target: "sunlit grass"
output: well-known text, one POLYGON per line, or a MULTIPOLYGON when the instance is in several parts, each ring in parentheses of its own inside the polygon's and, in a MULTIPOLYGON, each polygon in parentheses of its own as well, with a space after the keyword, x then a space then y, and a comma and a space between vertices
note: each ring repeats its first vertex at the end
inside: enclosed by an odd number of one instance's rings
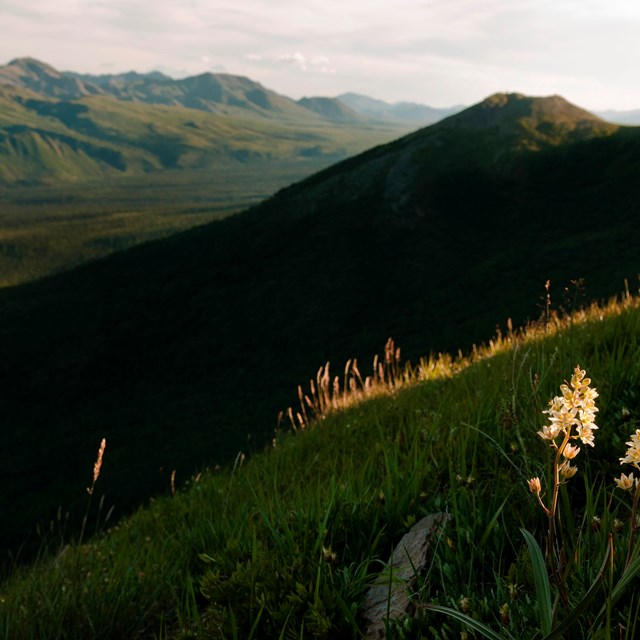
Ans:
MULTIPOLYGON (((526 480, 546 473, 550 461, 538 435, 547 401, 577 361, 587 369, 599 393, 598 446, 583 455, 574 490, 560 492, 560 507, 568 499, 579 520, 566 533, 577 545, 582 563, 574 578, 587 587, 600 570, 610 531, 616 548, 625 548, 630 529, 617 530, 613 520, 628 521, 630 507, 619 492, 608 502, 624 446, 640 417, 640 397, 635 390, 640 380, 640 312, 637 298, 626 296, 602 306, 594 305, 569 317, 550 316, 544 321, 497 337, 466 355, 432 355, 413 367, 401 367, 393 344, 377 362, 370 383, 349 364, 346 381, 329 382, 327 399, 318 400, 322 391, 300 393, 308 414, 302 424, 294 417, 299 434, 280 433, 268 451, 222 471, 203 474, 86 544, 54 547, 30 568, 16 569, 0 588, 0 638, 119 638, 123 637, 308 638, 357 637, 362 624, 359 610, 365 591, 407 529, 424 514, 446 512, 452 517, 414 594, 416 615, 391 626, 389 637, 459 637, 464 627, 427 608, 435 603, 460 610, 499 633, 508 632, 519 638, 540 636, 535 586, 521 526, 543 541, 545 520, 526 480)), ((606 624, 631 639, 639 601, 633 596, 607 612, 606 624)))
POLYGON ((606 304, 595 302, 584 308, 575 310, 570 314, 561 314, 548 308, 546 317, 514 330, 510 318, 508 322, 509 329, 506 335, 499 331, 496 336, 485 344, 474 345, 468 355, 460 351, 454 355, 447 353, 432 354, 421 359, 417 367, 408 363, 401 365, 400 348, 396 348, 394 341, 390 338, 386 345, 383 358, 374 357, 370 375, 363 376, 359 369, 357 360, 350 360, 346 363, 342 378, 338 375, 331 377, 329 362, 319 369, 315 379, 310 381, 308 391, 298 386, 299 407, 295 411, 291 407, 280 414, 280 422, 287 416, 294 431, 314 424, 333 412, 341 410, 372 397, 392 394, 397 390, 411 385, 450 377, 481 361, 535 342, 557 336, 562 337, 563 332, 588 322, 602 322, 607 317, 616 316, 628 309, 637 309, 640 305, 640 298, 630 295, 628 288, 624 296, 611 298, 606 304))

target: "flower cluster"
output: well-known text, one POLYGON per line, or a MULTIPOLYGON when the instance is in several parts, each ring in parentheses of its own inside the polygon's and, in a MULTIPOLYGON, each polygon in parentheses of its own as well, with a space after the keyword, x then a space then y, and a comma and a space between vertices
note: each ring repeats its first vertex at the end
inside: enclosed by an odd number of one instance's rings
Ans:
POLYGON ((550 440, 553 447, 557 449, 564 459, 559 468, 560 475, 565 480, 571 478, 577 471, 577 467, 572 467, 570 461, 575 458, 581 448, 570 443, 570 439, 579 440, 586 445, 594 446, 594 431, 598 429, 595 423, 595 414, 598 410, 595 404, 595 398, 599 397, 595 389, 590 387, 591 380, 585 377, 585 371, 576 366, 569 384, 561 384, 560 389, 562 395, 554 397, 549 404, 549 408, 543 412, 549 415, 549 424, 544 426, 537 434, 545 440, 550 440), (560 437, 560 445, 556 440, 560 437))
MULTIPOLYGON (((631 441, 626 443, 628 447, 625 457, 620 459, 620 464, 630 464, 640 471, 640 428, 631 437, 631 441)), ((637 489, 640 479, 634 477, 633 472, 628 475, 622 473, 620 477, 615 479, 617 486, 621 489, 631 491, 637 489)))

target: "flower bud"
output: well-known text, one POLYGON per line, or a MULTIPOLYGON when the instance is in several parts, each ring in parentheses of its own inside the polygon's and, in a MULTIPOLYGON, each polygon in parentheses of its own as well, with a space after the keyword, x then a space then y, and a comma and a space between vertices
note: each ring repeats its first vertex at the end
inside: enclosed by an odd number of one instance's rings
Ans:
POLYGON ((528 480, 528 485, 531 492, 535 494, 539 495, 541 491, 541 483, 539 477, 535 477, 528 480))

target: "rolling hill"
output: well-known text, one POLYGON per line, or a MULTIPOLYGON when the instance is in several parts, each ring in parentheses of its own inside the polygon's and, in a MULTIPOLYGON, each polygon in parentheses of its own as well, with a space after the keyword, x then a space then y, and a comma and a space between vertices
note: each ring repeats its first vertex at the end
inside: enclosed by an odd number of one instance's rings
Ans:
POLYGON ((570 308, 584 300, 618 293, 626 277, 635 280, 639 266, 638 224, 640 132, 609 124, 557 97, 533 98, 515 94, 497 94, 457 115, 338 164, 284 190, 243 214, 111 257, 41 282, 0 292, 0 370, 3 447, 0 453, 1 512, 12 516, 2 532, 4 544, 16 544, 37 519, 45 524, 59 505, 69 505, 76 524, 86 482, 86 466, 102 436, 108 438, 113 469, 101 479, 108 501, 122 514, 149 494, 168 486, 171 469, 184 478, 202 466, 232 461, 240 449, 251 454, 271 439, 278 411, 295 400, 295 385, 315 375, 315 365, 371 355, 392 335, 408 357, 451 348, 469 348, 511 317, 515 323, 538 315, 545 282, 550 279, 553 305, 570 308))

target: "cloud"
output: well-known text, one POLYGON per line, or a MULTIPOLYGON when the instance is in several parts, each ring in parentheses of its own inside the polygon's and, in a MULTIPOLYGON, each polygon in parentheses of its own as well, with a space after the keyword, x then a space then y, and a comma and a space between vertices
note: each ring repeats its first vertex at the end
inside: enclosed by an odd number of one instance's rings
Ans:
POLYGON ((243 0, 65 0, 0 0, 0 17, 3 26, 0 42, 0 63, 22 55, 35 56, 60 69, 97 72, 105 61, 113 63, 113 70, 172 68, 174 77, 199 73, 212 68, 212 61, 239 75, 246 75, 288 95, 355 90, 392 101, 407 100, 443 105, 472 101, 500 89, 563 94, 574 87, 573 101, 586 107, 595 104, 620 108, 640 106, 640 93, 634 75, 640 63, 637 35, 640 29, 640 4, 632 0, 413 0, 243 0))
POLYGON ((304 71, 307 70, 307 59, 304 55, 299 52, 293 53, 287 53, 279 55, 277 58, 278 61, 283 63, 292 64, 304 71))
POLYGON ((331 64, 330 58, 325 55, 314 55, 312 56, 304 54, 300 51, 264 54, 258 53, 249 53, 243 55, 243 59, 250 63, 257 63, 265 67, 275 69, 285 67, 295 68, 300 71, 311 74, 320 74, 331 75, 336 74, 336 70, 331 64))

